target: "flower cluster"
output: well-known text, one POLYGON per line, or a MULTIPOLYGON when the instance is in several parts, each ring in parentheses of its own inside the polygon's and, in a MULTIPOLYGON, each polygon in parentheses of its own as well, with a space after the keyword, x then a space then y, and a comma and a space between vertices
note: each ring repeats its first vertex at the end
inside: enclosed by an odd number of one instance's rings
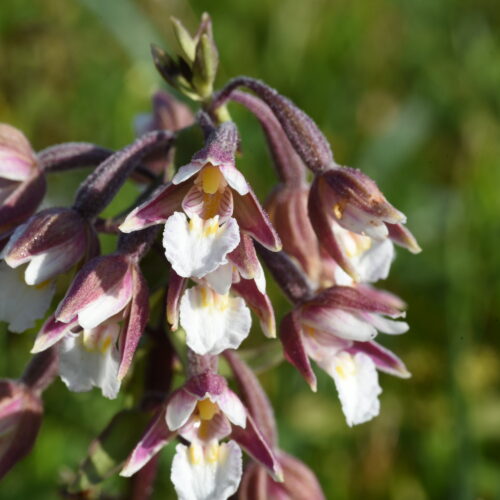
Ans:
POLYGON ((153 97, 153 115, 143 116, 136 122, 138 140, 116 152, 88 143, 65 143, 35 153, 22 133, 7 125, 0 125, 0 299, 0 320, 8 322, 10 331, 21 332, 33 327, 37 319, 45 318, 34 343, 31 365, 20 380, 0 382, 0 476, 31 449, 41 420, 42 392, 57 374, 71 391, 88 391, 97 386, 105 397, 114 398, 137 380, 143 380, 144 392, 132 407, 118 414, 90 447, 88 456, 67 488, 69 492, 91 491, 101 481, 118 471, 149 492, 158 451, 170 442, 178 439, 170 475, 179 499, 226 499, 235 493, 242 499, 289 498, 323 499, 319 483, 307 466, 280 449, 272 408, 255 375, 236 353, 251 331, 253 312, 265 336, 271 339, 279 332, 284 358, 294 365, 314 391, 317 383, 311 360, 333 378, 348 426, 366 422, 379 413, 379 370, 400 377, 410 376, 401 359, 374 340, 380 332, 394 336, 408 331, 402 299, 372 286, 387 277, 395 255, 394 244, 419 252, 418 243, 404 225, 406 217, 389 203, 373 181, 357 169, 336 165, 329 144, 312 119, 286 98, 262 82, 238 76, 218 92, 213 92, 218 59, 209 16, 204 15, 196 35, 192 35, 175 19, 173 25, 181 50, 177 59, 153 46, 153 61, 167 82, 202 106, 197 114, 163 91, 153 97), (240 134, 227 109, 230 102, 240 103, 253 113, 262 127, 280 182, 263 207, 237 165, 240 134), (49 207, 38 211, 50 173, 84 166, 94 168, 78 189, 71 207, 49 207), (126 214, 104 220, 100 215, 129 177, 142 187, 126 214), (261 260, 293 306, 277 329, 261 260), (110 435, 125 427, 124 446, 102 463, 98 451, 110 435), (116 234, 116 251, 102 256, 99 234, 116 234), (150 421, 137 436, 137 416, 150 416, 150 421), (183 165, 177 159, 189 143, 191 160, 183 165), (219 373, 220 359, 230 368, 230 380, 219 373), (68 288, 46 316, 63 282, 68 288), (184 378, 174 385, 182 365, 184 378), (251 459, 243 463, 242 449, 251 459), (202 134, 202 145, 193 146, 202 134))

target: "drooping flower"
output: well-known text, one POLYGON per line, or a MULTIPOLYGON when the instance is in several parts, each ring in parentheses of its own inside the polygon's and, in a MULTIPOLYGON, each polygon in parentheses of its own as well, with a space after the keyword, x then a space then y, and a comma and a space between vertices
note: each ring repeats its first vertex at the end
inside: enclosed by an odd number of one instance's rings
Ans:
POLYGON ((46 189, 46 181, 35 154, 23 133, 8 124, 0 124, 0 243, 18 225, 22 223, 34 213, 44 196, 46 189))
POLYGON ((180 168, 170 183, 161 189, 149 200, 132 211, 120 227, 122 231, 129 232, 155 224, 166 223, 163 241, 168 259, 176 273, 183 277, 201 278, 228 262, 227 255, 237 247, 241 239, 240 231, 247 233, 268 248, 280 249, 280 242, 266 215, 248 184, 235 165, 235 153, 238 141, 238 135, 235 123, 225 122, 212 132, 204 148, 194 155, 190 163, 180 168))
POLYGON ((241 478, 242 471, 241 446, 256 460, 264 466, 277 479, 281 479, 281 469, 274 455, 238 397, 228 387, 224 378, 211 372, 204 372, 189 379, 186 384, 171 395, 163 409, 156 415, 138 444, 129 457, 121 473, 124 476, 131 476, 141 468, 176 435, 181 435, 190 445, 178 444, 171 471, 171 477, 179 497, 184 500, 224 500, 236 492, 241 478), (228 442, 219 442, 227 437, 234 438, 228 442))
POLYGON ((76 277, 55 314, 49 318, 38 335, 32 352, 38 352, 58 343, 60 355, 59 374, 69 389, 77 392, 90 390, 94 386, 100 387, 106 397, 114 398, 119 390, 121 381, 127 372, 148 317, 148 295, 147 286, 136 261, 132 256, 120 252, 106 256, 97 257, 85 265, 76 277))
POLYGON ((299 306, 285 317, 280 328, 280 337, 283 343, 286 358, 295 366, 314 390, 316 386, 316 378, 312 370, 309 359, 315 360, 334 380, 348 425, 355 425, 371 419, 379 413, 379 397, 381 390, 378 381, 377 369, 401 377, 409 376, 404 364, 392 353, 373 341, 378 332, 393 334, 400 334, 408 331, 408 324, 393 319, 403 315, 402 308, 404 304, 394 295, 365 287, 348 287, 336 286, 325 290, 299 306))

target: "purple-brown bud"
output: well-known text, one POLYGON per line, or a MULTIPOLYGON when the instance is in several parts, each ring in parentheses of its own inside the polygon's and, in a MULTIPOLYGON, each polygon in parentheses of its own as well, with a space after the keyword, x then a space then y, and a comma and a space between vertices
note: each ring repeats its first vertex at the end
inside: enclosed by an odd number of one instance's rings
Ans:
POLYGON ((46 189, 46 181, 35 154, 25 136, 18 130, 6 124, 0 124, 0 236, 7 233, 23 222, 34 213, 44 196, 46 189))
POLYGON ((39 395, 33 390, 21 382, 8 380, 0 380, 0 479, 4 476, 15 464, 29 453, 36 439, 42 421, 43 407, 39 395))
POLYGON ((37 285, 67 271, 83 259, 87 255, 95 253, 98 246, 97 237, 88 222, 76 210, 65 208, 50 208, 42 211, 32 217, 24 224, 16 229, 5 248, 3 253, 5 261, 10 267, 15 268, 24 264, 28 264, 25 273, 25 282, 30 285, 37 285))

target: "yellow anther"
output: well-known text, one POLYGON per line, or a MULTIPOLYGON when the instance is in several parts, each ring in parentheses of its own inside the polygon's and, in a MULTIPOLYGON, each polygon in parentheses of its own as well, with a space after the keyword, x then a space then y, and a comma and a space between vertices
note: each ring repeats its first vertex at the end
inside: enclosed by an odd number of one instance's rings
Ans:
POLYGON ((212 464, 217 462, 219 458, 219 445, 217 441, 212 441, 214 442, 210 443, 206 449, 205 454, 205 458, 208 463, 212 463, 212 464))
POLYGON ((342 366, 338 365, 337 365, 335 369, 336 369, 337 374, 342 378, 346 378, 346 375, 342 366))
POLYGON ((201 181, 202 188, 204 192, 208 194, 212 194, 216 193, 221 185, 224 181, 224 177, 221 173, 219 168, 214 166, 209 163, 202 169, 200 173, 201 181))
POLYGON ((337 204, 334 205, 333 210, 334 214, 337 219, 341 219, 343 215, 343 209, 341 205, 337 203, 337 204))
POLYGON ((110 335, 108 335, 103 339, 102 340, 100 346, 100 352, 103 354, 105 354, 108 350, 110 347, 112 343, 112 339, 110 335))
POLYGON ((188 458, 189 460, 192 465, 200 465, 203 461, 203 450, 200 444, 196 443, 192 443, 189 448, 188 451, 188 458))
POLYGON ((226 311, 229 306, 229 294, 225 294, 223 295, 215 293, 214 294, 214 304, 216 308, 220 311, 226 311))
POLYGON ((35 289, 41 290, 45 288, 50 285, 51 281, 50 280, 46 280, 46 281, 40 283, 34 286, 35 289))
POLYGON ((97 346, 96 345, 97 341, 95 333, 91 330, 88 330, 84 329, 81 338, 82 344, 85 349, 90 352, 94 351, 95 350, 97 346))
POLYGON ((356 374, 356 365, 352 356, 348 352, 344 352, 339 355, 338 363, 335 368, 338 375, 343 379, 347 378, 356 374))
POLYGON ((211 420, 215 414, 219 412, 218 406, 209 399, 205 398, 197 403, 198 414, 202 420, 211 420))

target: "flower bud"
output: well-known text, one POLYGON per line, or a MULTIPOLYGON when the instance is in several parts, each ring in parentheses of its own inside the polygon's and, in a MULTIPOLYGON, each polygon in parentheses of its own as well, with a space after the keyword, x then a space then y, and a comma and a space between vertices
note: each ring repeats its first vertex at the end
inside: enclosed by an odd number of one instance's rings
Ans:
POLYGON ((16 229, 3 252, 5 262, 14 269, 23 264, 28 264, 25 273, 25 280, 28 285, 38 285, 67 271, 76 264, 87 254, 94 252, 98 244, 96 236, 89 224, 79 213, 72 209, 62 208, 50 208, 42 211, 32 217, 24 224, 16 229))
POLYGON ((37 393, 21 382, 6 380, 0 380, 0 479, 4 476, 16 463, 29 453, 36 439, 41 424, 43 411, 42 403, 37 393))
POLYGON ((0 124, 0 235, 6 234, 34 213, 44 196, 46 189, 46 183, 44 175, 40 168, 35 154, 25 136, 18 130, 6 124, 0 124))

